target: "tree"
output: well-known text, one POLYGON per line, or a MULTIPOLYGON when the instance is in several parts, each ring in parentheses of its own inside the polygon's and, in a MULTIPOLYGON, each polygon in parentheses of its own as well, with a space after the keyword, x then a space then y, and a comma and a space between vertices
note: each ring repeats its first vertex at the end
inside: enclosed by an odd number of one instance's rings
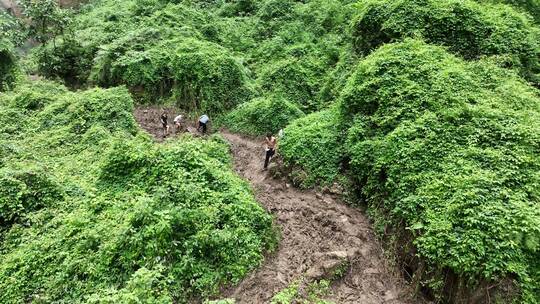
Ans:
POLYGON ((23 15, 28 18, 28 33, 29 37, 34 39, 41 44, 45 44, 52 39, 55 45, 55 37, 64 33, 71 20, 70 14, 69 10, 60 8, 56 0, 20 0, 19 3, 23 10, 23 15))

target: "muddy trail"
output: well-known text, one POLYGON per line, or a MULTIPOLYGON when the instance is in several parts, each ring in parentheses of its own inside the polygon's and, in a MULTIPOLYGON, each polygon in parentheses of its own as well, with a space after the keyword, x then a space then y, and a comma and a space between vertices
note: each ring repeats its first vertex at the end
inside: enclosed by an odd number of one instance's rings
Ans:
POLYGON ((182 112, 172 107, 159 107, 155 106, 151 107, 147 106, 139 106, 134 108, 134 117, 143 130, 152 135, 157 142, 162 142, 167 138, 175 137, 184 133, 192 133, 197 135, 195 122, 182 112), (168 117, 169 134, 165 137, 162 125, 159 118, 164 110, 168 117), (184 116, 181 129, 177 130, 173 120, 180 114, 184 116))
MULTIPOLYGON (((264 152, 261 142, 226 132, 221 133, 230 144, 234 159, 234 165, 236 172, 250 182, 255 192, 257 199, 267 211, 273 214, 281 235, 280 243, 277 249, 266 257, 262 265, 237 285, 224 290, 222 296, 235 299, 237 303, 269 303, 275 294, 294 283, 300 281, 306 284, 322 279, 332 280, 330 292, 323 298, 337 304, 346 303, 378 304, 385 303, 397 304, 414 302, 410 298, 411 292, 397 270, 389 265, 383 254, 382 248, 374 233, 369 220, 359 209, 351 207, 341 202, 337 194, 320 193, 313 190, 305 191, 294 188, 284 180, 272 178, 266 171, 262 171, 264 152)), ((162 132, 157 118, 159 110, 138 108, 135 114, 136 118, 145 130, 154 135, 158 141, 162 141, 162 132)))

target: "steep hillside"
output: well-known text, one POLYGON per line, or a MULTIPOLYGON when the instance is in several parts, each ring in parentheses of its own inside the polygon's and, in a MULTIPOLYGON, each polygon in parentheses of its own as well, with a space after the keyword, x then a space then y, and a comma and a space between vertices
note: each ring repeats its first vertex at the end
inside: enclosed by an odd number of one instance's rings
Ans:
POLYGON ((73 93, 58 85, 46 82, 21 85, 14 91, 0 96, 1 137, 0 142, 0 303, 36 302, 41 303, 61 302, 80 303, 130 303, 134 299, 147 303, 184 302, 215 294, 222 285, 238 281, 261 262, 264 251, 276 245, 271 218, 256 202, 248 185, 233 173, 227 147, 219 136, 206 141, 188 138, 158 146, 138 130, 132 115, 132 101, 127 90, 121 88, 92 90, 73 93))
MULTIPOLYGON (((439 303, 540 303, 540 3, 536 0, 131 0, 93 0, 76 11, 62 9, 53 0, 23 1, 24 23, 0 13, 0 92, 0 177, 0 227, 0 302, 189 302, 201 302, 229 284, 236 284, 261 263, 264 252, 277 244, 270 216, 255 200, 247 184, 233 174, 228 148, 219 135, 202 140, 183 135, 158 144, 141 132, 132 116, 133 106, 174 109, 190 118, 209 113, 215 131, 222 126, 237 158, 247 160, 240 170, 256 170, 256 144, 232 131, 254 137, 280 131, 277 164, 268 173, 242 172, 256 188, 255 195, 279 217, 272 195, 262 195, 259 188, 269 184, 276 193, 308 198, 290 217, 307 222, 310 210, 356 219, 355 210, 341 206, 337 213, 312 199, 312 193, 338 191, 354 206, 366 209, 386 251, 411 286, 411 294, 439 303), (21 59, 16 49, 30 39, 39 45, 21 59), (24 72, 56 82, 25 82, 24 72), (272 176, 289 179, 285 181, 265 181, 272 176), (307 191, 286 188, 287 183, 307 191)), ((292 277, 273 286, 287 287, 270 300, 271 292, 261 287, 255 296, 250 278, 268 274, 264 268, 229 290, 240 301, 248 302, 244 291, 261 302, 288 303, 321 300, 320 292, 308 301, 311 288, 347 292, 357 301, 362 297, 343 281, 360 287, 365 269, 347 267, 355 282, 339 277, 306 286, 298 283, 318 254, 310 252, 307 260, 275 271, 292 277)), ((338 246, 325 231, 325 215, 319 215, 309 231, 340 251, 353 252, 363 245, 354 240, 349 250, 338 246)), ((369 301, 385 301, 383 285, 369 301)), ((148 130, 159 130, 159 125, 144 123, 148 130)), ((305 246, 292 245, 295 251, 308 252, 305 246)), ((378 247, 373 239, 365 238, 371 247, 378 247)), ((347 301, 342 293, 332 299, 347 301)), ((278 223, 287 231, 289 222, 278 223)), ((357 253, 359 260, 370 258, 357 253)))

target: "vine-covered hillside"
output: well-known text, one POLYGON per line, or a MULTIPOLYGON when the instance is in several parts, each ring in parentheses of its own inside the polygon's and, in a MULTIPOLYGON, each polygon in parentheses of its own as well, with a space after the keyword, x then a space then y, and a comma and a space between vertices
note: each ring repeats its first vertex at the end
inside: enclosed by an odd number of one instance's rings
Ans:
POLYGON ((219 137, 204 141, 188 138, 158 146, 138 130, 132 115, 132 100, 125 88, 97 89, 74 93, 51 82, 20 84, 13 92, 1 95, 0 180, 0 303, 37 302, 132 303, 133 298, 146 303, 184 302, 191 297, 202 297, 214 294, 223 283, 236 282, 261 262, 263 250, 272 248, 275 242, 270 216, 256 203, 247 184, 233 173, 227 147, 219 137))
POLYGON ((364 205, 385 247, 401 269, 416 296, 439 303, 540 303, 540 1, 531 0, 91 0, 76 11, 61 8, 52 0, 22 0, 23 20, 0 13, 0 101, 0 302, 174 303, 203 300, 218 293, 224 285, 237 283, 261 263, 264 251, 275 247, 277 241, 271 218, 255 200, 248 185, 234 174, 226 142, 217 134, 204 141, 187 136, 158 145, 140 130, 132 116, 133 104, 172 106, 191 116, 209 113, 215 126, 254 137, 280 131, 278 151, 282 162, 278 170, 300 188, 329 189, 338 186, 355 206, 364 205), (26 73, 47 80, 27 81, 26 73))

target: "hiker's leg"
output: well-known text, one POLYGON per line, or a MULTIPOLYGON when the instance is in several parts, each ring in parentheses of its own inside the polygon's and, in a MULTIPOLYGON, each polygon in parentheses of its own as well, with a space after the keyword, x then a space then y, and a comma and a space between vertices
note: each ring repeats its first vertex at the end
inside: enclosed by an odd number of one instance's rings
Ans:
POLYGON ((205 134, 206 134, 207 130, 207 124, 205 123, 203 124, 202 125, 202 133, 205 134))
POLYGON ((267 150, 269 151, 266 151, 265 161, 264 165, 264 169, 268 169, 266 168, 268 167, 271 156, 271 150, 267 150))

